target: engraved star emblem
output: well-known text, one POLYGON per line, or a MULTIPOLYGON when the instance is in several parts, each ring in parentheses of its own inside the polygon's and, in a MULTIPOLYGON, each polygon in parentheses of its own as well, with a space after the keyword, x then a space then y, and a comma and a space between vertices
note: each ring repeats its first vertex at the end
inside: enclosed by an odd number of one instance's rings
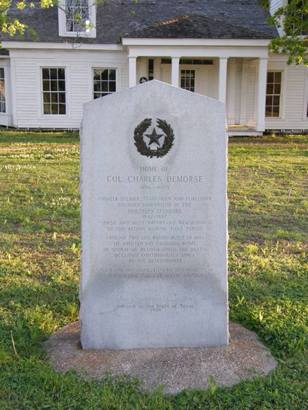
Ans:
POLYGON ((151 134, 145 134, 146 137, 150 139, 148 146, 149 144, 149 146, 154 143, 156 143, 160 148, 160 144, 159 140, 162 136, 163 138, 163 134, 157 134, 156 129, 154 128, 151 134))

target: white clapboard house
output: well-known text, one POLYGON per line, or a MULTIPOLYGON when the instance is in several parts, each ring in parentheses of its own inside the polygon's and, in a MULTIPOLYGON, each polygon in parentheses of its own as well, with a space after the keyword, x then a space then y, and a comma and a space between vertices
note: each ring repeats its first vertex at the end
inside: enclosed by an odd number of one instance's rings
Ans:
POLYGON ((12 12, 32 29, 22 37, 3 38, 0 59, 0 124, 19 128, 68 129, 79 128, 84 103, 89 101, 154 78, 191 91, 219 99, 226 103, 229 135, 260 135, 266 130, 307 130, 308 68, 303 66, 287 65, 287 57, 280 55, 270 55, 268 49, 271 39, 278 35, 278 31, 266 22, 269 15, 286 0, 272 0, 270 11, 265 10, 258 0, 137 0, 106 0, 97 6, 90 0, 61 0, 59 8, 55 7, 47 10, 33 9, 12 12))

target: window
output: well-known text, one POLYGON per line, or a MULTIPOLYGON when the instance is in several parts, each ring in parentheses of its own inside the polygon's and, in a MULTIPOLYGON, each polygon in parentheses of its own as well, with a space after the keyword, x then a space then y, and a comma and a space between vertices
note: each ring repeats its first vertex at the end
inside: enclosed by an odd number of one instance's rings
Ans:
POLYGON ((94 78, 93 84, 94 88, 94 99, 105 96, 112 93, 116 91, 116 70, 114 69, 94 69, 94 74, 93 72, 94 78))
MULTIPOLYGON (((181 58, 180 60, 180 64, 191 65, 213 65, 213 60, 207 59, 197 59, 185 58, 181 58)), ((171 58, 162 58, 161 60, 161 64, 171 64, 172 62, 171 58)))
POLYGON ((43 86, 42 84, 43 96, 43 114, 66 115, 66 97, 65 74, 65 68, 42 68, 42 78, 43 86))
POLYGON ((181 70, 181 88, 194 92, 195 90, 195 70, 181 70))
POLYGON ((197 59, 181 58, 180 60, 180 64, 193 65, 213 65, 213 60, 205 59, 197 59))
POLYGON ((59 36, 74 37, 96 37, 96 3, 92 0, 58 0, 58 16, 59 32, 59 36))
POLYGON ((3 67, 1 67, 0 70, 0 111, 1 113, 5 113, 6 111, 6 107, 5 88, 5 72, 3 67))
POLYGON ((267 80, 266 103, 266 117, 279 117, 280 113, 280 104, 281 90, 282 72, 268 72, 267 76, 267 80))
POLYGON ((66 0, 65 4, 66 22, 66 32, 82 32, 86 31, 87 27, 89 24, 89 5, 88 0, 66 0))

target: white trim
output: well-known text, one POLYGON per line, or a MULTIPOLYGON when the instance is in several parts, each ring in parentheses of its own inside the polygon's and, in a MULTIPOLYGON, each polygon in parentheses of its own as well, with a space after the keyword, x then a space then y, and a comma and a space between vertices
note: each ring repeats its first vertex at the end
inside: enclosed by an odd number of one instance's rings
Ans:
POLYGON ((263 47, 267 47, 271 40, 269 39, 197 39, 191 38, 189 39, 185 38, 171 39, 161 38, 157 39, 151 38, 122 38, 122 44, 130 46, 176 46, 234 46, 263 47))
POLYGON ((70 32, 66 30, 65 0, 59 0, 58 15, 58 24, 59 36, 64 37, 75 37, 92 38, 96 38, 96 4, 92 0, 88 0, 89 6, 89 19, 92 26, 88 31, 76 32, 70 32))
POLYGON ((258 61, 257 87, 256 98, 257 103, 256 106, 256 130, 261 132, 265 131, 265 116, 266 96, 267 74, 267 70, 268 60, 266 59, 260 58, 258 61))
POLYGON ((226 101, 227 79, 227 73, 228 59, 223 57, 221 57, 220 59, 219 57, 218 77, 218 98, 221 102, 225 103, 226 101))
MULTIPOLYGON (((287 6, 288 2, 288 0, 277 0, 279 1, 270 0, 269 9, 271 15, 272 17, 279 8, 287 6)), ((280 20, 280 27, 276 26, 276 28, 280 36, 280 37, 284 35, 285 34, 283 26, 283 23, 284 17, 281 17, 280 20)))
POLYGON ((17 116, 16 97, 16 71, 15 60, 13 59, 11 60, 10 61, 10 69, 11 79, 10 83, 11 99, 11 106, 12 124, 13 126, 18 127, 17 116))
MULTIPOLYGON (((91 68, 91 97, 90 101, 94 100, 94 70, 115 70, 115 76, 116 88, 115 92, 119 91, 118 90, 118 67, 112 66, 102 66, 92 65, 91 68)), ((113 94, 114 92, 110 93, 108 94, 113 94)), ((98 98, 102 98, 104 97, 100 97, 98 98)))
POLYGON ((128 58, 129 66, 129 87, 133 87, 136 86, 137 82, 137 58, 135 57, 130 57, 128 58))
POLYGON ((6 113, 7 115, 11 115, 11 94, 10 96, 11 78, 10 67, 11 66, 7 65, 5 67, 4 65, 5 77, 5 90, 6 108, 6 113))
POLYGON ((180 77, 179 68, 180 59, 177 57, 173 57, 171 60, 171 84, 176 87, 179 87, 179 81, 180 77))
MULTIPOLYGON (((68 42, 59 43, 53 42, 37 42, 15 41, 2 41, 2 47, 8 49, 46 49, 69 50, 67 49, 76 50, 95 50, 118 51, 123 51, 123 46, 116 44, 91 44, 79 43, 79 44, 68 42)), ((9 58, 9 55, 4 57, 9 58)))
POLYGON ((67 65, 59 63, 54 63, 56 64, 48 65, 41 65, 39 66, 40 74, 39 76, 40 80, 40 88, 39 86, 40 95, 39 99, 40 103, 40 117, 43 118, 68 118, 69 116, 69 109, 68 94, 69 96, 68 89, 68 79, 69 77, 67 73, 68 71, 67 65), (64 68, 65 82, 65 114, 45 114, 44 111, 43 87, 43 81, 42 70, 45 68, 64 68))
POLYGON ((248 45, 242 47, 240 46, 234 46, 225 44, 221 46, 206 47, 199 45, 191 45, 171 46, 173 45, 159 46, 152 45, 146 46, 128 46, 128 56, 133 57, 176 57, 181 58, 185 57, 194 58, 217 58, 221 57, 228 58, 232 57, 251 58, 268 58, 268 50, 267 46, 252 47, 248 45))
POLYGON ((303 109, 303 120, 308 120, 308 117, 307 113, 308 109, 308 69, 306 69, 305 78, 304 98, 303 109))
POLYGON ((188 91, 195 92, 196 92, 196 82, 197 72, 196 68, 201 67, 196 65, 195 66, 191 65, 184 65, 179 67, 179 78, 180 82, 179 87, 188 91), (191 81, 191 77, 190 77, 187 79, 185 77, 187 73, 188 70, 191 73, 193 73, 194 85, 192 88, 191 81), (188 86, 186 82, 184 83, 186 83, 184 87, 182 85, 182 79, 186 80, 188 80, 188 86))
POLYGON ((5 117, 8 113, 8 74, 7 66, 2 64, 0 64, 0 68, 4 69, 3 70, 4 89, 4 91, 5 106, 5 110, 4 112, 2 111, 1 110, 0 115, 5 115, 5 117))
MULTIPOLYGON (((279 116, 277 117, 266 116, 266 112, 265 115, 265 120, 281 120, 285 119, 285 106, 286 86, 286 69, 288 68, 282 69, 272 69, 268 66, 267 73, 272 72, 276 72, 281 73, 281 87, 280 91, 279 110, 279 116)), ((265 91, 265 96, 267 96, 267 91, 265 91)))
POLYGON ((10 64, 9 60, 5 61, 2 60, 2 62, 0 62, 0 66, 4 71, 5 91, 4 95, 5 99, 5 112, 0 112, 0 125, 4 126, 8 126, 12 125, 12 121, 11 94, 11 85, 10 68, 10 64))
POLYGON ((282 76, 281 80, 282 84, 281 83, 281 88, 280 105, 281 103, 280 112, 280 118, 284 120, 286 115, 286 104, 287 88, 287 84, 288 68, 290 66, 286 66, 282 71, 282 76))
POLYGON ((240 100, 239 107, 240 105, 239 119, 239 123, 242 124, 246 122, 247 104, 247 92, 246 94, 245 89, 247 82, 247 76, 245 75, 245 71, 247 68, 247 64, 246 60, 242 60, 241 65, 241 76, 240 83, 241 81, 240 92, 240 100))
POLYGON ((262 136, 263 134, 263 132, 259 131, 233 131, 227 130, 227 131, 229 137, 242 136, 262 136))

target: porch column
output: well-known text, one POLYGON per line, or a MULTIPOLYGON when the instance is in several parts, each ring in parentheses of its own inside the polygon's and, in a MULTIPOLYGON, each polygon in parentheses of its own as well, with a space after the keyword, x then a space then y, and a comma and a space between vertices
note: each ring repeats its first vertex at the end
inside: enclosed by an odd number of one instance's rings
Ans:
POLYGON ((226 94, 227 74, 227 65, 228 59, 225 57, 220 57, 219 60, 219 68, 218 87, 218 98, 221 102, 225 103, 226 101, 226 94))
POLYGON ((136 57, 129 57, 129 87, 131 87, 136 86, 136 57))
POLYGON ((257 96, 256 119, 256 130, 261 132, 265 131, 265 107, 266 93, 267 71, 267 58, 258 58, 258 69, 257 92, 257 96))
POLYGON ((171 84, 176 87, 179 87, 179 65, 180 59, 177 57, 172 57, 171 77, 171 84))

